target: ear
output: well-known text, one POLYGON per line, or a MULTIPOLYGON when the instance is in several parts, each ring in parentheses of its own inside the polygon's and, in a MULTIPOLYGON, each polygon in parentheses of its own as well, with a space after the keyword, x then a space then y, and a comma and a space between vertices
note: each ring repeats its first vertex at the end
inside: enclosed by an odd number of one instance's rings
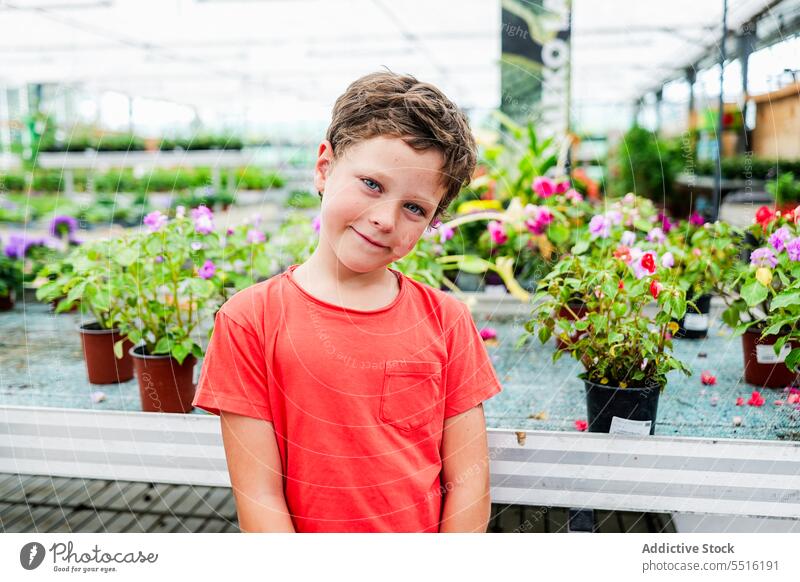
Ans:
POLYGON ((333 151, 331 143, 327 140, 323 140, 320 144, 318 150, 318 158, 315 164, 315 169, 314 184, 317 191, 324 192, 326 181, 329 175, 333 160, 333 151))

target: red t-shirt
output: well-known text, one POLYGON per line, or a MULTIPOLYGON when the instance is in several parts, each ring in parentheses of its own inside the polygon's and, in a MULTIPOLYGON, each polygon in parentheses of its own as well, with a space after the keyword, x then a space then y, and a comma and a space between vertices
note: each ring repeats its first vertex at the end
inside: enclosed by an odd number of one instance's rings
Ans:
POLYGON ((286 502, 297 532, 437 532, 442 502, 440 475, 442 467, 440 452, 444 419, 466 411, 499 392, 501 386, 468 308, 455 298, 390 269, 399 279, 400 290, 393 303, 381 309, 368 311, 348 309, 319 300, 302 289, 290 274, 298 265, 293 265, 286 272, 237 293, 218 312, 193 404, 215 414, 223 410, 273 422, 281 458, 286 502))

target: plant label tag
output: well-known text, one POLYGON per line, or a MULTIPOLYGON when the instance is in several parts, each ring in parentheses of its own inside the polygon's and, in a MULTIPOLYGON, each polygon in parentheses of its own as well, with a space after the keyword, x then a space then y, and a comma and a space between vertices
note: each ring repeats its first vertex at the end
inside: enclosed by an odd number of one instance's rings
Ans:
POLYGON ((709 318, 708 314, 688 313, 685 315, 683 328, 690 331, 707 331, 709 327, 709 318))
POLYGON ((609 434, 634 435, 649 435, 651 429, 652 421, 637 421, 614 416, 613 415, 609 431, 609 434))
POLYGON ((773 345, 764 345, 760 344, 756 346, 756 359, 758 364, 774 364, 783 363, 792 349, 791 344, 786 343, 779 354, 775 353, 773 345))

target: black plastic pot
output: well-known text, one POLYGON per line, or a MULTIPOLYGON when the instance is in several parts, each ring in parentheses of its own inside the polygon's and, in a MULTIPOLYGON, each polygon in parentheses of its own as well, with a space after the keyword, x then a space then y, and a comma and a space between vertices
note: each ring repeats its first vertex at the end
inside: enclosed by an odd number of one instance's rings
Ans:
POLYGON ((706 338, 708 334, 710 306, 711 302, 711 296, 706 294, 694 300, 697 310, 687 305, 687 311, 685 317, 678 322, 679 328, 675 334, 675 338, 700 339, 706 338))
POLYGON ((658 402, 661 389, 657 384, 651 387, 629 388, 622 388, 598 384, 584 379, 587 403, 588 425, 588 432, 609 433, 613 418, 617 417, 624 420, 639 421, 651 421, 649 435, 655 434, 655 430, 658 402))

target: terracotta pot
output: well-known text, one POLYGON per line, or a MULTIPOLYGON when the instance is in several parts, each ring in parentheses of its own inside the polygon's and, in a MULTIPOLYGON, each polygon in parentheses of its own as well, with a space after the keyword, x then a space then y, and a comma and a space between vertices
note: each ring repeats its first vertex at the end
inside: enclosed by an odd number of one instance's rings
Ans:
MULTIPOLYGON (((560 309, 558 313, 558 317, 572 321, 576 320, 573 314, 579 319, 581 319, 589 312, 584 303, 569 303, 568 305, 569 309, 565 306, 560 309)), ((568 345, 557 336, 555 339, 557 349, 565 349, 568 345)), ((570 338, 574 341, 580 338, 581 332, 577 332, 570 338)))
POLYGON ((707 338, 709 323, 709 318, 711 299, 711 295, 703 295, 693 300, 699 311, 696 311, 687 305, 687 311, 684 318, 678 321, 679 328, 674 337, 678 338, 699 339, 707 338))
POLYGON ((143 411, 148 412, 184 413, 191 412, 193 408, 192 403, 195 391, 193 379, 194 367, 197 360, 193 355, 188 355, 182 364, 178 364, 177 360, 168 355, 147 355, 143 346, 138 346, 131 349, 129 353, 133 356, 134 366, 138 380, 143 411))
POLYGON ((588 431, 601 433, 634 434, 655 434, 655 430, 658 402, 661 390, 661 386, 622 388, 598 384, 584 379, 587 403, 588 431))
POLYGON ((783 362, 786 356, 792 349, 791 341, 786 343, 780 355, 776 355, 773 346, 780 336, 768 336, 762 339, 760 330, 746 331, 742 336, 742 342, 744 362, 744 378, 747 383, 760 387, 769 388, 783 388, 793 384, 796 379, 796 374, 790 371, 783 362))
POLYGON ((0 296, 0 312, 9 311, 13 309, 15 302, 15 293, 14 289, 9 289, 8 295, 0 296))
POLYGON ((134 346, 126 337, 123 341, 123 357, 119 360, 114 353, 114 344, 122 338, 119 334, 119 330, 102 328, 99 323, 93 322, 79 326, 79 330, 89 381, 94 384, 107 384, 125 382, 133 378, 133 361, 128 351, 134 346))

